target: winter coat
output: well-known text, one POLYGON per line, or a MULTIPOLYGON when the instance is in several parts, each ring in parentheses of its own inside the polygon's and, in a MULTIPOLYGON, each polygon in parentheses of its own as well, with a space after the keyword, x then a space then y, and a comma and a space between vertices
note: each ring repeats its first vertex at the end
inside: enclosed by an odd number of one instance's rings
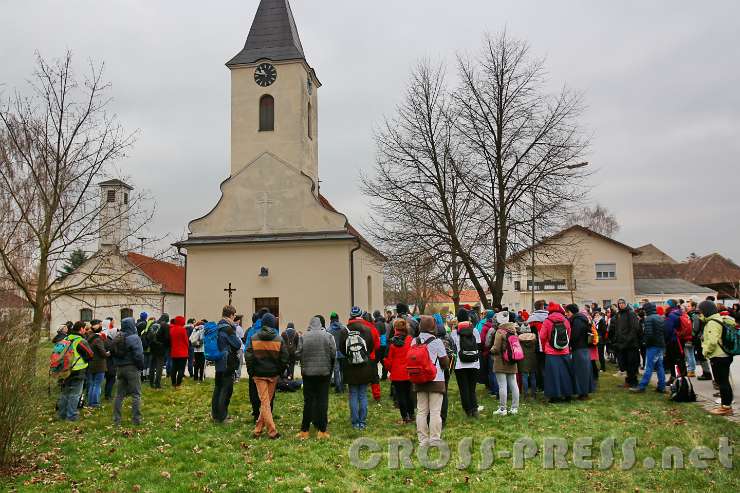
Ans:
POLYGON ((706 318, 703 335, 702 350, 705 357, 710 358, 725 357, 729 355, 722 350, 721 346, 722 334, 724 325, 723 322, 723 317, 719 314, 714 314, 711 316, 706 318))
POLYGON ((503 325, 495 332, 494 342, 490 352, 493 354, 494 372, 496 373, 509 374, 516 374, 518 370, 517 363, 513 361, 509 362, 504 361, 503 357, 503 353, 506 347, 508 337, 512 335, 516 335, 516 328, 514 324, 508 323, 503 325))
POLYGON ((192 347, 195 353, 204 353, 204 337, 205 329, 203 325, 195 326, 192 333, 189 338, 192 347))
POLYGON ((337 359, 345 358, 344 352, 344 348, 340 345, 340 341, 343 332, 346 333, 347 331, 346 327, 338 321, 334 321, 330 323, 328 331, 329 334, 333 336, 335 341, 335 345, 337 349, 337 359))
POLYGON ((640 349, 642 337, 639 318, 634 311, 628 307, 620 310, 612 320, 611 324, 610 331, 614 346, 617 350, 622 351, 633 349, 640 349))
MULTIPOLYGON (((343 380, 345 384, 354 385, 368 384, 372 382, 373 378, 373 372, 377 372, 377 365, 373 363, 370 358, 366 364, 358 365, 348 364, 346 357, 343 361, 343 380)), ((346 344, 350 331, 357 331, 364 340, 369 354, 374 347, 374 342, 372 332, 373 326, 361 319, 353 319, 348 322, 346 331, 342 331, 340 338, 339 350, 346 353, 346 344)))
POLYGON ((570 345, 571 351, 588 348, 588 339, 591 332, 591 324, 584 314, 580 313, 576 313, 570 320, 571 330, 570 345))
POLYGON ((599 338, 599 345, 605 345, 607 341, 607 323, 604 317, 601 317, 597 324, 597 330, 599 338))
POLYGON ((333 336, 326 331, 321 325, 320 321, 317 317, 313 317, 310 322, 307 332, 298 340, 298 348, 296 352, 296 359, 300 361, 302 375, 311 377, 316 376, 329 376, 333 369, 336 356, 336 344, 333 336))
MULTIPOLYGON (((116 367, 132 365, 140 370, 144 370, 144 356, 142 343, 137 331, 133 318, 124 318, 121 323, 121 330, 125 335, 125 349, 124 354, 114 354, 113 359, 116 367)), ((116 342, 112 341, 113 345, 116 342)))
POLYGON ((518 370, 522 373, 531 373, 536 371, 537 367, 537 335, 532 332, 520 334, 519 338, 520 344, 524 353, 524 359, 518 362, 518 370))
POLYGON ((539 335, 540 340, 544 353, 548 355, 566 355, 570 354, 570 348, 566 347, 561 350, 557 350, 551 346, 551 334, 556 323, 562 322, 565 326, 569 337, 571 336, 571 328, 570 323, 566 318, 562 308, 558 307, 559 309, 550 313, 547 318, 542 324, 539 335))
POLYGON ((276 377, 283 373, 289 362, 289 356, 287 348, 277 330, 264 324, 261 329, 253 336, 248 347, 245 354, 245 361, 251 377, 276 377))
POLYGON ((173 320, 169 328, 170 354, 170 358, 187 358, 189 354, 189 342, 186 328, 184 327, 185 319, 181 316, 176 316, 173 320))
POLYGON ((646 347, 654 347, 665 348, 665 341, 664 337, 665 327, 665 318, 656 314, 656 306, 652 303, 648 303, 644 305, 646 316, 644 323, 644 334, 643 336, 646 347))
MULTIPOLYGON (((152 355, 163 356, 169 347, 169 315, 164 313, 156 323, 160 326, 157 336, 150 344, 150 350, 152 355)), ((151 325, 148 330, 151 331, 151 325)))
POLYGON ((680 329, 680 321, 681 311, 678 307, 673 307, 668 309, 665 316, 664 334, 665 346, 675 344, 678 340, 678 332, 680 329))
POLYGON ((483 343, 482 354, 485 359, 489 356, 491 350, 491 346, 486 343, 490 331, 495 330, 493 326, 494 326, 493 319, 487 319, 483 325, 481 332, 481 340, 483 343))
POLYGON ((241 348, 241 341, 236 335, 235 326, 223 318, 218 325, 218 337, 217 342, 219 351, 227 351, 227 356, 215 362, 215 372, 225 372, 230 373, 236 370, 238 363, 238 352, 241 348))
POLYGON ((543 350, 539 335, 541 331, 542 325, 548 316, 548 312, 543 309, 539 310, 535 310, 529 317, 527 321, 528 324, 533 333, 537 336, 536 340, 537 344, 537 352, 542 354, 543 350))
POLYGON ((389 377, 392 382, 399 381, 408 381, 409 377, 406 365, 408 352, 411 345, 412 337, 408 336, 394 336, 391 340, 389 345, 388 354, 383 363, 390 373, 389 377))
POLYGON ((108 350, 106 348, 104 339, 100 333, 91 333, 87 339, 88 343, 92 350, 94 355, 92 361, 89 362, 88 367, 88 372, 93 374, 100 373, 105 373, 107 370, 107 360, 109 356, 108 350))

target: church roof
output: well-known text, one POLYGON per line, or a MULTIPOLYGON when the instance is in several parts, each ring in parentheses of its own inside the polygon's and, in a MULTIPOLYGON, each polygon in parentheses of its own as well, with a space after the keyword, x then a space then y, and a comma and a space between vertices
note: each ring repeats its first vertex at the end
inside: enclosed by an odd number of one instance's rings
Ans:
MULTIPOLYGON (((353 236, 364 246, 372 252, 380 257, 385 260, 387 258, 378 250, 355 228, 348 222, 346 226, 348 233, 353 236)), ((336 213, 341 214, 323 195, 319 194, 319 200, 322 206, 326 209, 332 212, 336 213)))
POLYGON ((254 19, 243 50, 225 64, 229 66, 254 63, 262 58, 277 61, 299 59, 305 59, 304 53, 294 18, 288 0, 261 0, 254 19))
POLYGON ((127 260, 138 268, 153 281, 162 286, 162 292, 173 294, 185 295, 185 268, 175 264, 157 259, 133 252, 129 252, 126 256, 127 260))
POLYGON ((118 179, 112 179, 102 182, 98 183, 98 186, 118 186, 126 188, 129 190, 133 190, 133 187, 118 179))

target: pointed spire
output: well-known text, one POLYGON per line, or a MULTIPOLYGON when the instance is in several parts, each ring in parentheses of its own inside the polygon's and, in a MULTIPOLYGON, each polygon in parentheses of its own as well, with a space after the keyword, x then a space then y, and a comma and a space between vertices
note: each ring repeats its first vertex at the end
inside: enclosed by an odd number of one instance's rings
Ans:
POLYGON ((297 59, 305 59, 305 57, 292 12, 288 0, 261 0, 247 39, 244 49, 228 62, 225 65, 230 66, 253 63, 261 59, 269 59, 275 61, 297 59))

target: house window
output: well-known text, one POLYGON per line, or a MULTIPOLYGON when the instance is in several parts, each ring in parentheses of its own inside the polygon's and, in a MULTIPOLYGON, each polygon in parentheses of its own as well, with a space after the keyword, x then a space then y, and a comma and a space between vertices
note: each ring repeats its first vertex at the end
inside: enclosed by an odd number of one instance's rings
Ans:
POLYGON ((116 192, 113 190, 108 190, 107 193, 107 202, 110 203, 114 203, 116 199, 116 192))
POLYGON ((129 197, 128 193, 124 193, 124 204, 127 205, 129 201, 129 197))
MULTIPOLYGON (((565 279, 553 279, 549 280, 537 281, 534 283, 535 291, 562 291, 567 290, 567 284, 565 279)), ((527 284, 527 291, 532 291, 532 281, 528 279, 527 284)), ((516 281, 515 284, 516 287, 516 281)))
POLYGON ((120 320, 122 320, 125 318, 133 317, 133 310, 129 308, 124 308, 120 310, 120 320))
POLYGON ((259 131, 274 131, 274 98, 269 95, 265 95, 260 99, 259 108, 259 131))
POLYGON ((521 291, 521 281, 514 281, 514 290, 517 291, 521 291))
POLYGON ((312 122, 312 107, 311 103, 308 104, 307 117, 307 121, 308 135, 309 139, 313 139, 312 122))
POLYGON ((92 310, 88 308, 85 308, 80 310, 80 320, 84 322, 88 322, 92 321, 93 314, 92 310))
POLYGON ((595 265, 596 275, 596 280, 601 280, 616 279, 616 263, 600 263, 595 265))

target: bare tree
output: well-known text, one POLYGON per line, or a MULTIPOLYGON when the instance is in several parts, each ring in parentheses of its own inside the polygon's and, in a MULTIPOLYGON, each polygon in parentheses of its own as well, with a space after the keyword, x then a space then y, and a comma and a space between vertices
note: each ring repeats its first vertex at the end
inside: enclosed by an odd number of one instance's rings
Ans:
MULTIPOLYGON (((103 66, 90 66, 88 77, 77 80, 72 68, 72 58, 69 51, 64 58, 50 63, 37 54, 37 66, 30 83, 30 94, 16 93, 0 102, 0 195, 3 208, 1 221, 0 260, 11 283, 33 306, 34 314, 28 354, 32 365, 48 304, 56 297, 75 294, 93 285, 104 289, 122 281, 128 273, 104 271, 111 266, 100 251, 86 261, 83 275, 69 276, 63 281, 54 276, 73 249, 80 248, 88 252, 95 252, 101 230, 117 225, 119 217, 109 215, 100 219, 103 205, 97 183, 116 174, 115 166, 134 142, 133 134, 125 133, 114 116, 108 113, 110 85, 102 80, 103 66)), ((133 237, 152 215, 145 207, 143 194, 132 194, 121 214, 126 214, 131 225, 127 232, 133 237)))
POLYGON ((459 56, 458 63, 461 85, 454 98, 460 116, 454 121, 469 154, 460 163, 471 163, 475 166, 455 166, 468 189, 484 205, 477 210, 485 214, 491 229, 493 280, 489 284, 494 306, 501 302, 508 255, 532 243, 532 223, 537 224, 542 237, 562 222, 568 206, 582 198, 586 191, 582 179, 588 174, 573 165, 586 153, 588 143, 582 134, 577 121, 582 111, 581 95, 565 88, 555 95, 547 95, 543 60, 532 58, 527 43, 512 38, 505 33, 487 37, 481 55, 471 58, 459 56))
POLYGON ((619 232, 620 226, 614 214, 604 207, 597 203, 593 208, 586 206, 568 215, 565 227, 569 227, 575 225, 579 225, 587 228, 595 232, 611 238, 619 232))
MULTIPOLYGON (((405 97, 393 119, 386 120, 382 128, 376 135, 378 154, 374 177, 363 176, 363 192, 370 198, 373 214, 366 229, 381 248, 402 258, 416 259, 416 252, 423 251, 439 265, 454 259, 455 265, 463 266, 467 277, 481 295, 481 299, 486 299, 484 287, 478 277, 488 275, 488 255, 482 252, 488 244, 488 223, 479 219, 477 209, 481 201, 464 186, 462 175, 455 170, 465 168, 465 164, 457 161, 462 155, 459 142, 455 137, 455 124, 456 112, 446 87, 444 69, 422 61, 412 73, 405 97)), ((450 266, 443 266, 443 272, 450 266)))

